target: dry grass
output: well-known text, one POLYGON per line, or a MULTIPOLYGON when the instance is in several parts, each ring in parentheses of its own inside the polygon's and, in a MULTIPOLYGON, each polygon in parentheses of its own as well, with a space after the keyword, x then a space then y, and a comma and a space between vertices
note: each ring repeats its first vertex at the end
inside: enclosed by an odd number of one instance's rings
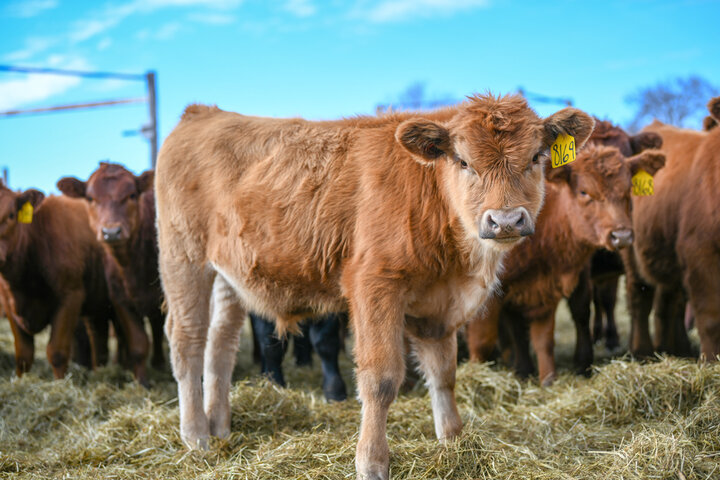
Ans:
MULTIPOLYGON (((516 379, 507 369, 485 365, 463 365, 459 368, 457 396, 465 427, 460 438, 443 446, 434 439, 429 399, 422 387, 400 397, 391 408, 388 431, 392 453, 391 468, 394 479, 713 479, 720 478, 720 365, 699 365, 690 360, 664 359, 646 364, 604 359, 590 380, 563 373, 550 389, 516 379)), ((51 381, 51 372, 40 351, 32 375, 13 379, 12 340, 6 322, 0 323, 0 478, 35 479, 43 478, 284 479, 329 479, 354 478, 354 450, 360 411, 358 401, 328 404, 321 398, 319 364, 313 370, 295 368, 289 355, 285 371, 292 388, 280 389, 257 377, 250 359, 247 335, 242 346, 232 394, 232 435, 227 441, 216 440, 208 453, 188 452, 180 443, 175 385, 169 373, 154 373, 149 391, 134 385, 129 374, 111 366, 92 373, 74 367, 66 380, 51 381)), ((565 311, 561 311, 557 335, 560 368, 570 370, 574 335, 565 311)), ((347 357, 342 359, 344 377, 351 383, 353 366, 347 357)), ((623 323, 620 334, 627 339, 627 326, 623 323)))

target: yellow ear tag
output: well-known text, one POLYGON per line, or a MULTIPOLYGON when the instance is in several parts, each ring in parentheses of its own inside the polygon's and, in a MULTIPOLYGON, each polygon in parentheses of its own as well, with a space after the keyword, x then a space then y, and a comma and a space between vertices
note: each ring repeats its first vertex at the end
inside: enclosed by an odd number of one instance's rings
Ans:
POLYGON ((557 168, 572 162, 576 159, 576 147, 574 137, 570 135, 560 134, 551 148, 551 158, 552 168, 557 168))
POLYGON ((632 191, 633 195, 640 196, 649 196, 654 194, 654 187, 653 178, 650 174, 643 170, 639 170, 632 178, 632 191))
POLYGON ((18 213, 18 222, 26 224, 30 224, 32 221, 33 211, 33 207, 30 202, 26 202, 22 207, 18 213))

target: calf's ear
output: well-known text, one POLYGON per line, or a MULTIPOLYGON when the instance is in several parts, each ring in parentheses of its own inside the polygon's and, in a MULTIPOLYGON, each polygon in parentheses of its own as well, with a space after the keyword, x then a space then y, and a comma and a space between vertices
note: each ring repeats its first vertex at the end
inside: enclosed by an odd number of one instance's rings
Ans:
POLYGON ((708 103, 708 109, 711 115, 715 120, 715 121, 720 122, 720 96, 711 99, 708 103))
POLYGON ((703 130, 705 131, 709 131, 714 128, 717 127, 718 123, 712 116, 709 115, 704 118, 703 123, 703 130))
POLYGON ((545 139, 547 145, 552 145, 560 134, 566 134, 574 137, 577 150, 585 144, 594 129, 595 121, 591 116, 578 109, 568 107, 557 112, 549 117, 544 119, 545 139))
POLYGON ((656 172, 662 168, 665 164, 665 154, 657 150, 647 150, 640 153, 627 159, 627 163, 633 175, 635 175, 639 170, 643 170, 654 176, 656 172))
POLYGON ((74 177, 64 177, 59 180, 56 184, 57 188, 64 194, 69 197, 76 198, 84 198, 86 194, 86 183, 74 177))
POLYGON ((572 168, 570 165, 566 165, 559 167, 553 168, 549 165, 545 165, 545 178, 548 182, 559 183, 570 183, 571 176, 572 172, 572 168))
POLYGON ((28 202, 32 205, 33 209, 37 209, 45 198, 45 194, 40 191, 35 189, 28 189, 23 192, 18 194, 16 198, 16 208, 18 211, 28 202))
POLYGON ((661 149, 663 142, 662 138, 659 134, 652 132, 642 132, 630 137, 630 142, 633 154, 638 154, 647 149, 661 149))
POLYGON ((397 129, 395 135, 396 139, 406 150, 424 163, 431 163, 438 158, 451 152, 450 132, 444 127, 426 119, 419 118, 407 120, 400 124, 397 129))
POLYGON ((151 190, 153 188, 154 174, 154 170, 147 170, 140 175, 136 177, 136 184, 139 192, 143 192, 151 190))

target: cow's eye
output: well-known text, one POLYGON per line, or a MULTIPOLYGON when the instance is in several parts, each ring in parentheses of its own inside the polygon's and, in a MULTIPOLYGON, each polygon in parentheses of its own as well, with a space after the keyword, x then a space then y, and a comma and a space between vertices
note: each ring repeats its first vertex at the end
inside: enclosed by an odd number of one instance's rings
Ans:
POLYGON ((138 196, 137 193, 133 193, 131 194, 130 194, 129 198, 132 200, 136 200, 138 196))
POLYGON ((11 213, 8 215, 8 219, 10 220, 14 220, 15 216, 15 213, 11 213))
POLYGON ((532 163, 534 164, 537 164, 539 162, 539 158, 540 154, 538 153, 537 155, 536 153, 532 159, 532 163))
POLYGON ((86 197, 88 202, 92 203, 94 202, 94 198, 89 196, 86 197))
POLYGON ((466 169, 468 166, 467 162, 463 161, 465 160, 460 160, 460 162, 459 163, 461 168, 466 169))

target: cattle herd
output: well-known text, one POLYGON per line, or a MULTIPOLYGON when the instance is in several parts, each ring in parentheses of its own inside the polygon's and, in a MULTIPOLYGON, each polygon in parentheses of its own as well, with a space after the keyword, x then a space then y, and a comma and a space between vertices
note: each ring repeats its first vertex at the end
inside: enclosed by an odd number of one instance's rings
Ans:
POLYGON ((628 350, 638 358, 658 351, 713 361, 720 353, 720 132, 720 96, 711 100, 703 132, 654 123, 635 135, 571 107, 540 119, 521 96, 475 95, 457 106, 429 112, 395 112, 331 121, 250 117, 202 105, 190 105, 162 147, 155 170, 136 176, 119 164, 103 163, 84 181, 67 176, 56 183, 63 195, 46 197, 39 190, 14 191, 0 186, 0 303, 13 330, 17 376, 32 368, 35 334, 51 325, 47 356, 56 378, 64 377, 71 359, 89 368, 107 363, 110 331, 118 338, 118 360, 147 386, 147 355, 155 369, 166 368, 162 336, 168 338, 171 367, 178 385, 181 437, 189 448, 207 449, 209 436, 226 437, 230 432, 230 383, 244 318, 250 316, 263 373, 284 384, 280 362, 287 346, 285 335, 296 334, 296 353, 313 348, 322 359, 323 391, 328 401, 347 398, 337 361, 346 328, 353 334, 357 389, 363 407, 356 453, 357 478, 388 479, 387 415, 412 358, 427 382, 438 440, 455 437, 463 427, 454 396, 458 338, 467 342, 471 361, 504 360, 525 377, 536 371, 528 347, 534 347, 540 383, 550 384, 556 376, 553 335, 556 309, 562 297, 568 301, 577 332, 575 362, 578 373, 589 374, 594 343, 603 339, 611 349, 620 345, 613 315, 619 275, 626 275, 627 301, 632 324, 628 350), (573 162, 555 167, 552 150, 569 138, 573 162), (700 337, 700 352, 694 352, 686 332, 693 323, 700 337), (652 191, 638 191, 639 176, 650 174, 652 191), (148 318, 152 339, 146 335, 143 320, 148 318), (648 315, 654 309, 653 339, 648 315), (591 329, 591 303, 596 315, 591 329))

